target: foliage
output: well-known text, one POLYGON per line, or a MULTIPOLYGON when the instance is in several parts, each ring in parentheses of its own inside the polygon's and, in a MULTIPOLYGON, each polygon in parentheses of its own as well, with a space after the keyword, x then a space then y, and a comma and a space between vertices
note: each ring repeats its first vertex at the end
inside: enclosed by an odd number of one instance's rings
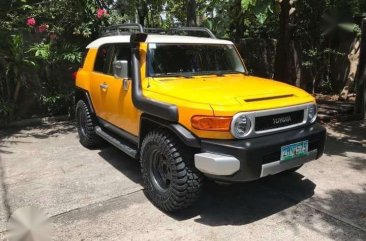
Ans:
POLYGON ((121 21, 121 17, 113 12, 109 13, 96 4, 94 0, 75 1, 71 0, 54 0, 50 1, 38 0, 15 0, 0 4, 0 19, 2 23, 0 27, 0 36, 5 36, 0 44, 0 69, 5 69, 5 74, 0 76, 0 93, 3 111, 12 119, 19 109, 17 104, 19 95, 38 96, 41 105, 50 106, 52 108, 46 108, 48 113, 58 112, 56 103, 65 106, 55 100, 66 99, 58 93, 64 88, 71 93, 71 80, 69 87, 57 81, 57 74, 63 70, 57 68, 66 65, 71 69, 75 69, 81 60, 81 54, 86 43, 97 36, 104 26, 121 21), (24 88, 28 89, 32 93, 22 93, 24 88), (40 98, 45 95, 48 98, 40 98))
POLYGON ((68 62, 72 64, 76 64, 80 63, 82 57, 82 53, 80 49, 77 45, 69 43, 57 44, 50 42, 46 43, 41 41, 41 43, 37 43, 31 46, 30 50, 28 51, 34 53, 35 58, 41 62, 49 64, 53 64, 64 61, 68 62))
POLYGON ((63 114, 72 111, 68 109, 73 107, 73 101, 72 94, 70 93, 65 93, 61 92, 55 93, 49 93, 46 95, 41 95, 40 97, 40 101, 42 108, 44 108, 47 112, 48 113, 55 115, 63 114))
POLYGON ((29 51, 23 40, 23 37, 20 35, 10 35, 8 39, 8 43, 4 49, 1 49, 0 61, 5 71, 6 88, 8 91, 7 99, 12 99, 15 103, 17 100, 17 87, 20 88, 20 86, 25 84, 26 79, 24 74, 32 68, 37 66, 33 58, 29 53, 29 51))
POLYGON ((248 11, 252 12, 260 24, 264 24, 267 19, 268 19, 269 15, 274 13, 275 8, 278 12, 278 7, 276 4, 277 1, 273 0, 267 1, 269 0, 242 0, 242 7, 244 11, 248 11))
MULTIPOLYGON (((24 96, 34 96, 47 113, 59 113, 64 111, 71 102, 72 85, 71 72, 77 69, 84 48, 91 40, 97 38, 102 28, 114 24, 128 22, 139 22, 147 27, 160 27, 165 29, 176 26, 186 25, 189 14, 188 3, 194 3, 198 25, 210 28, 218 37, 231 39, 238 42, 243 38, 280 39, 281 8, 279 3, 286 0, 142 0, 105 0, 101 1, 91 0, 13 0, 11 1, 0 1, 0 71, 0 116, 7 116, 11 119, 21 110, 20 103, 24 104, 24 96)), ((332 60, 338 58, 346 58, 347 49, 339 49, 345 40, 360 36, 360 26, 354 22, 354 15, 366 12, 366 0, 290 0, 291 5, 289 23, 290 46, 286 46, 293 55, 297 54, 302 77, 303 85, 308 85, 304 79, 310 78, 314 83, 312 87, 321 86, 336 91, 332 70, 332 60)), ((257 62, 260 56, 244 56, 257 62)))

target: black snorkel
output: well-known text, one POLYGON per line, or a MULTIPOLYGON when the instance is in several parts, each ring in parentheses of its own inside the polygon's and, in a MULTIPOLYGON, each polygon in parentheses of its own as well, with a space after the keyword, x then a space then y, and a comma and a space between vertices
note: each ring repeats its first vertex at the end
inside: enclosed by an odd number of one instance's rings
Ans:
POLYGON ((132 78, 132 100, 135 107, 140 110, 146 113, 163 119, 172 122, 178 122, 178 110, 176 106, 160 102, 154 101, 143 96, 142 89, 141 77, 140 66, 140 54, 139 49, 140 43, 145 42, 148 35, 145 33, 132 33, 130 37, 131 48, 132 78))

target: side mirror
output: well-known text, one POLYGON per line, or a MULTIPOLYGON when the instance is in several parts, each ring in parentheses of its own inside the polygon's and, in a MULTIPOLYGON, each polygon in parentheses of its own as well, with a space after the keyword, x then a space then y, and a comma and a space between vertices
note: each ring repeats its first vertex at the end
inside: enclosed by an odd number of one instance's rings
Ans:
POLYGON ((113 62, 113 73, 115 78, 122 79, 128 79, 128 61, 124 60, 118 60, 113 62))

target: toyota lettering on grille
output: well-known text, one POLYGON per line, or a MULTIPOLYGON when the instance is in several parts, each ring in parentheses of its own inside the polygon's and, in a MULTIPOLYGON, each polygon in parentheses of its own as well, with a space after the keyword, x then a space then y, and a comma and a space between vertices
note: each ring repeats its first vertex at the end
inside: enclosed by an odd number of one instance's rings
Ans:
POLYGON ((273 119, 273 124, 275 125, 282 124, 286 124, 291 122, 292 121, 291 116, 284 116, 286 117, 274 118, 273 119))

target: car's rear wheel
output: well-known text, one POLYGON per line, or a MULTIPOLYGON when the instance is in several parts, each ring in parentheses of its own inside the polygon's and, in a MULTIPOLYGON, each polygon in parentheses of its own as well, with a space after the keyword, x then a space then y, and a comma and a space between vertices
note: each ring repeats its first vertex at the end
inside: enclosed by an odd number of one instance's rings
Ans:
POLYGON ((146 195, 152 202, 157 207, 164 211, 170 212, 179 210, 187 207, 194 203, 198 198, 202 188, 203 179, 202 174, 197 171, 193 165, 193 154, 185 147, 175 140, 173 136, 164 131, 152 131, 146 135, 142 143, 140 158, 141 167, 144 184, 144 191, 146 195))
POLYGON ((96 134, 94 129, 96 125, 95 119, 90 112, 90 111, 87 105, 83 100, 79 100, 77 103, 76 108, 76 116, 77 128, 79 136, 79 140, 82 145, 88 148, 94 148, 100 145, 103 141, 100 137, 96 134))

